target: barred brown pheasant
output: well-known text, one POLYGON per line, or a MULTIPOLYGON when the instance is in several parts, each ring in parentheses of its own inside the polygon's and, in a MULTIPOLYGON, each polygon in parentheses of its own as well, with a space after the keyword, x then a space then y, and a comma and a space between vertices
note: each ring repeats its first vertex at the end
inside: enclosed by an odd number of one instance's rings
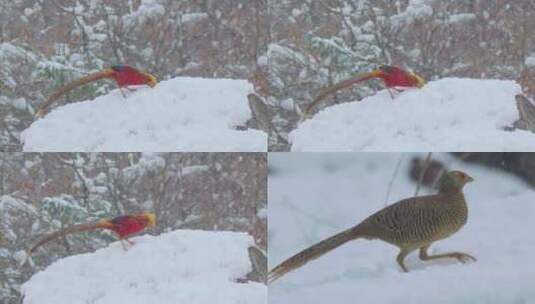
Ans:
POLYGON ((404 258, 412 251, 420 249, 419 259, 428 260, 442 258, 454 258, 463 263, 469 260, 476 260, 473 256, 460 252, 454 252, 436 255, 428 255, 427 250, 432 243, 450 236, 464 226, 467 221, 468 211, 464 195, 462 191, 465 184, 474 179, 462 171, 451 171, 443 175, 439 183, 439 190, 437 194, 433 195, 413 197, 402 200, 383 209, 370 216, 357 225, 322 241, 298 253, 271 270, 268 276, 270 283, 287 273, 300 267, 306 263, 350 241, 361 238, 368 239, 378 239, 401 248, 396 260, 403 271, 408 272, 407 268, 404 264, 404 258))

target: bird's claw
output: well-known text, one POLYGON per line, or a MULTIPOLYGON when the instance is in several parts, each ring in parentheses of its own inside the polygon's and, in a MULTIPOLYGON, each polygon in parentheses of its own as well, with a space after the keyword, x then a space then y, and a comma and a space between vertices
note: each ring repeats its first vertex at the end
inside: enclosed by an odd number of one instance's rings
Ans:
POLYGON ((474 262, 478 260, 474 257, 468 254, 462 253, 455 253, 454 256, 458 261, 464 264, 465 263, 470 262, 468 261, 472 261, 474 262))

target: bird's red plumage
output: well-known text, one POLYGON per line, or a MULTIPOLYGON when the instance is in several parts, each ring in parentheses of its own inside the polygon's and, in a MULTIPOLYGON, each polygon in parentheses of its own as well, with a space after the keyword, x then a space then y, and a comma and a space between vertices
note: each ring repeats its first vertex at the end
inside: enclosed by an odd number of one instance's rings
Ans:
POLYGON ((409 73, 404 70, 394 66, 385 66, 356 80, 355 82, 361 82, 373 78, 378 78, 382 79, 384 83, 387 88, 404 87, 418 87, 418 80, 410 75, 409 73))
POLYGON ((396 87, 413 87, 417 86, 416 80, 409 76, 409 74, 403 70, 396 67, 392 67, 390 71, 379 76, 381 78, 382 78, 387 88, 396 87))
POLYGON ((148 226, 149 222, 148 218, 143 216, 120 216, 109 220, 108 224, 106 228, 107 228, 115 232, 121 238, 129 237, 128 236, 139 232, 143 230, 148 226))
POLYGON ((124 87, 132 85, 142 85, 146 84, 150 81, 147 76, 139 71, 131 67, 127 66, 114 66, 112 68, 114 72, 111 76, 117 83, 119 87, 124 87))

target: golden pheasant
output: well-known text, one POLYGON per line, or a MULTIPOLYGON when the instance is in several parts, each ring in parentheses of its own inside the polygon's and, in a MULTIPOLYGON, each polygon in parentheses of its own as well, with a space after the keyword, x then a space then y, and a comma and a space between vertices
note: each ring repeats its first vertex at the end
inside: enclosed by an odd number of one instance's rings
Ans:
POLYGON ((28 257, 39 247, 48 242, 68 234, 77 233, 85 231, 90 231, 98 229, 107 229, 113 231, 118 237, 126 251, 126 247, 123 241, 125 241, 132 245, 134 243, 127 239, 130 236, 156 224, 156 216, 152 213, 144 212, 144 213, 121 216, 110 219, 103 219, 96 223, 82 224, 72 226, 53 233, 46 236, 33 246, 27 251, 28 257))
POLYGON ((106 78, 114 80, 120 88, 136 85, 147 85, 153 88, 157 83, 156 77, 151 74, 126 65, 117 65, 88 75, 72 82, 62 87, 52 94, 36 113, 37 118, 43 117, 48 107, 55 101, 64 94, 80 86, 97 80, 106 78))
POLYGON ((426 82, 423 78, 412 72, 404 70, 396 66, 382 66, 377 69, 368 73, 350 78, 337 83, 330 87, 322 89, 312 102, 307 106, 303 114, 306 116, 310 115, 312 108, 327 96, 339 90, 364 81, 374 78, 380 78, 384 83, 386 88, 390 91, 390 89, 401 89, 414 87, 419 88, 423 87, 426 82))

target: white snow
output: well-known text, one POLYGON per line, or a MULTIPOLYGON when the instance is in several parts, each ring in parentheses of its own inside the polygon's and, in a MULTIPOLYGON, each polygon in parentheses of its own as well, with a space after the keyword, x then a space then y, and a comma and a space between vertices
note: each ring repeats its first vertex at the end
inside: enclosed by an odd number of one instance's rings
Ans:
POLYGON ((16 224, 14 219, 13 214, 24 215, 31 217, 37 215, 37 211, 35 207, 31 205, 20 199, 13 197, 9 195, 0 195, 0 233, 2 241, 12 242, 16 241, 18 237, 14 230, 16 224))
POLYGON ((6 249, 0 248, 0 258, 6 258, 10 256, 9 251, 6 249))
POLYGON ((155 88, 139 87, 135 92, 128 92, 126 100, 118 89, 89 101, 73 103, 55 108, 43 118, 36 121, 21 134, 24 145, 24 151, 101 151, 116 152, 131 151, 156 151, 160 152, 175 151, 201 152, 210 151, 267 151, 267 136, 264 132, 256 130, 237 130, 236 127, 244 124, 252 115, 248 106, 247 95, 253 91, 252 85, 245 80, 192 78, 180 77, 160 82, 155 88))
POLYGON ((33 263, 33 261, 28 260, 29 258, 25 250, 19 250, 13 254, 13 257, 19 264, 21 266, 28 261, 31 263, 33 263))
POLYGON ((0 43, 0 62, 5 63, 9 62, 11 65, 2 64, 2 69, 0 69, 0 78, 3 84, 9 88, 13 89, 18 85, 13 76, 15 74, 14 70, 17 65, 16 63, 22 64, 24 61, 26 65, 31 64, 36 60, 37 60, 37 56, 31 52, 13 44, 5 42, 6 43, 0 43))
POLYGON ((358 102, 350 102, 327 107, 316 114, 313 118, 303 122, 298 128, 289 134, 293 151, 418 151, 533 151, 535 147, 535 134, 523 130, 505 131, 505 126, 511 126, 518 117, 514 96, 520 92, 520 88, 514 81, 447 78, 430 82, 421 89, 411 89, 398 94, 393 101, 386 89, 358 102))
POLYGON ((200 21, 209 17, 210 16, 206 13, 189 13, 187 14, 183 14, 182 17, 182 22, 186 23, 191 22, 196 22, 200 21))
POLYGON ((433 15, 433 8, 429 4, 430 1, 426 0, 410 0, 405 10, 405 11, 391 17, 390 20, 394 25, 398 26, 410 23, 417 19, 428 17, 433 15))
POLYGON ((143 153, 142 156, 137 163, 131 165, 123 170, 123 173, 127 180, 132 180, 139 177, 144 175, 148 172, 156 172, 164 168, 166 163, 165 159, 157 153, 143 153))
POLYGON ((86 303, 111 304, 122 303, 139 304, 154 303, 162 304, 171 303, 224 303, 247 304, 267 303, 267 289, 265 285, 256 282, 236 283, 237 279, 244 278, 251 269, 247 248, 255 243, 251 237, 245 233, 197 231, 181 230, 155 236, 146 235, 132 239, 136 244, 127 251, 123 250, 118 241, 93 253, 81 254, 61 259, 35 275, 21 286, 25 304, 79 304, 86 303))
POLYGON ((257 216, 262 219, 267 219, 268 217, 268 213, 267 208, 262 208, 257 211, 257 216))
POLYGON ((29 16, 33 14, 34 12, 34 10, 30 8, 25 8, 23 11, 25 16, 29 16))
POLYGON ((293 17, 297 17, 301 15, 302 13, 303 15, 303 11, 299 9, 295 8, 294 8, 291 10, 291 14, 293 17))
POLYGON ((449 15, 448 20, 450 23, 463 23, 463 22, 475 20, 478 17, 474 14, 470 13, 460 13, 458 14, 449 15))
POLYGON ((296 61, 301 64, 306 64, 307 62, 307 57, 304 55, 291 49, 291 48, 281 45, 272 43, 268 45, 268 57, 272 60, 276 58, 290 58, 295 61, 296 61))
POLYGON ((138 22, 141 24, 148 20, 162 17, 165 13, 165 7, 159 3, 155 0, 142 0, 140 6, 133 13, 123 16, 122 19, 126 26, 131 26, 133 23, 138 22))
POLYGON ((1 57, 3 61, 4 60, 14 59, 18 57, 25 57, 31 60, 36 60, 37 58, 34 54, 22 48, 23 47, 16 46, 10 43, 0 43, 0 59, 1 57))
POLYGON ((532 53, 531 55, 527 57, 525 61, 525 65, 528 67, 535 67, 535 53, 532 53))
MULTIPOLYGON (((372 303, 376 304, 393 303, 489 304, 508 303, 535 303, 535 265, 533 261, 535 221, 535 192, 520 180, 508 174, 474 165, 463 164, 447 155, 433 154, 434 158, 446 160, 450 168, 463 170, 476 179, 464 188, 469 210, 468 224, 448 239, 436 242, 430 249, 431 254, 462 250, 475 256, 478 262, 463 264, 452 261, 421 262, 416 251, 407 257, 406 262, 410 272, 402 273, 395 260, 398 251, 397 247, 378 241, 357 240, 350 242, 282 277, 269 286, 270 303, 372 303)), ((415 184, 410 182, 406 173, 411 155, 385 153, 331 154, 286 154, 269 154, 269 161, 273 173, 269 178, 269 268, 271 269, 283 260, 321 240, 356 224, 372 213, 384 207, 387 190, 397 163, 402 156, 402 166, 394 182, 388 203, 414 195, 415 184)))
POLYGON ((0 198, 0 213, 13 210, 16 211, 32 213, 36 213, 36 209, 32 205, 28 204, 22 200, 14 198, 14 197, 7 195, 1 195, 0 198))
POLYGON ((204 172, 209 170, 209 167, 206 165, 194 165, 192 166, 187 166, 182 168, 181 173, 184 175, 186 175, 200 172, 204 172))
POLYGON ((288 98, 283 100, 282 99, 279 103, 279 106, 286 110, 291 111, 293 111, 295 108, 295 103, 293 99, 292 98, 288 98))

